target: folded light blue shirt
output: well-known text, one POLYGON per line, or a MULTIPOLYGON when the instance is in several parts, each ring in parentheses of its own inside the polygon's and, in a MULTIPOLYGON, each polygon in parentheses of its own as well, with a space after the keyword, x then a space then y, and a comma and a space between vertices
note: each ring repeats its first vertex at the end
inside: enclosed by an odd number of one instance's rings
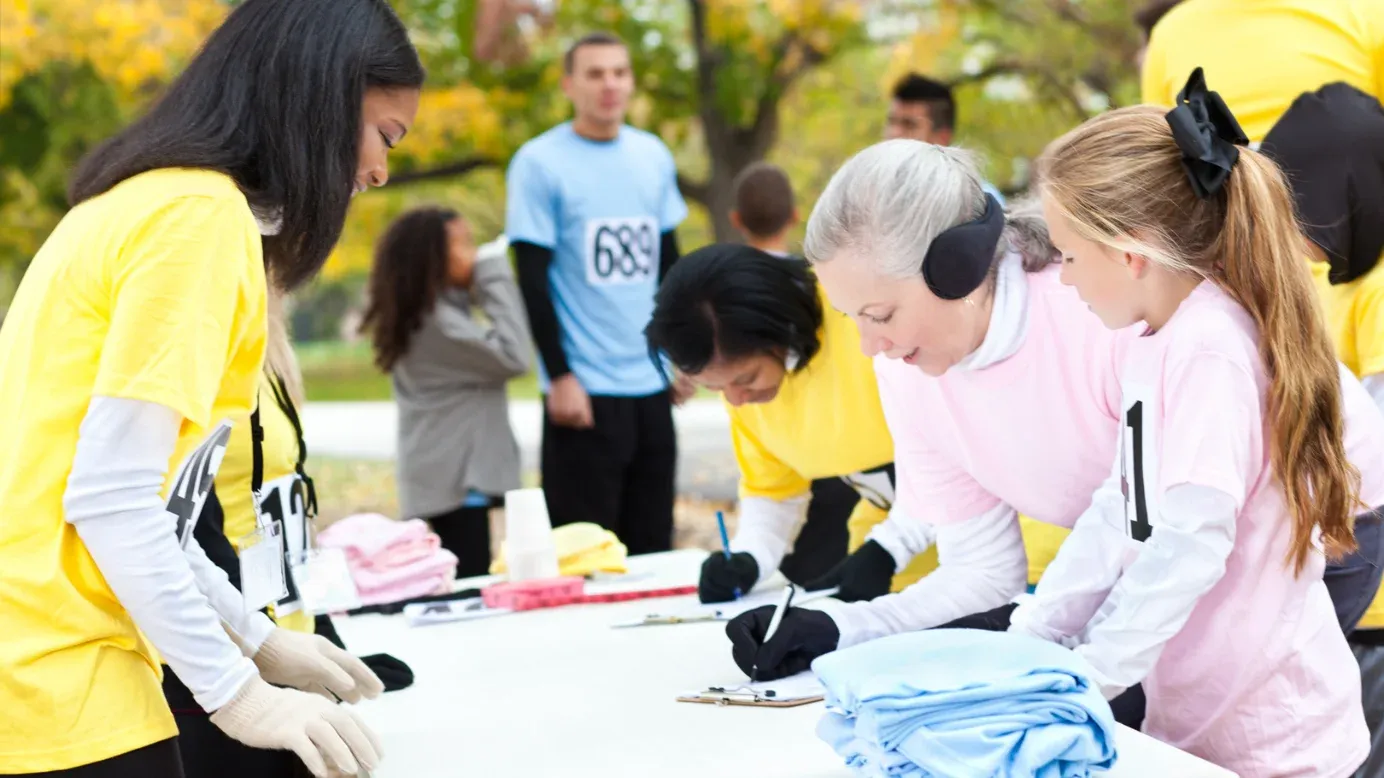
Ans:
POLYGON ((1115 762, 1114 719, 1108 703, 1088 680, 1091 670, 1085 660, 1063 646, 1022 635, 1003 632, 943 629, 900 634, 824 655, 812 664, 826 690, 827 712, 816 730, 859 776, 935 778, 1083 778, 1095 770, 1107 769, 1115 762))

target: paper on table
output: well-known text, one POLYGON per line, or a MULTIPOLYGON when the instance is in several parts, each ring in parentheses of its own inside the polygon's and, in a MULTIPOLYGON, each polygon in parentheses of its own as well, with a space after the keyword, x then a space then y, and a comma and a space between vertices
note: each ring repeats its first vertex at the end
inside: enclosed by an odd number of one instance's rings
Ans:
POLYGON ((508 608, 485 608, 482 598, 476 597, 459 600, 450 600, 434 602, 414 603, 405 606, 403 610, 404 615, 410 626, 414 626, 484 618, 512 613, 508 608))
MULTIPOLYGON (((735 601, 709 604, 696 603, 650 613, 641 619, 620 622, 612 626, 622 627, 707 621, 728 621, 745 612, 767 605, 779 605, 784 594, 781 588, 754 592, 735 601)), ((833 588, 809 592, 800 592, 794 597, 793 605, 800 605, 837 594, 838 588, 833 588)))

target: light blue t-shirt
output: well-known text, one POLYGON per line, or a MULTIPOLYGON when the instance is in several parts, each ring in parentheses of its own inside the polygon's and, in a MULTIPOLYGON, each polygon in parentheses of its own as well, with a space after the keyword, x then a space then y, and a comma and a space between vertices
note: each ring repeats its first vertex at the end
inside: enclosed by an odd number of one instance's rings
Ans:
MULTIPOLYGON (((579 136, 567 122, 527 142, 512 159, 507 174, 506 234, 511 242, 524 241, 555 252, 549 275, 550 289, 561 332, 561 344, 571 369, 589 395, 642 396, 665 390, 666 384, 650 357, 643 331, 651 317, 658 277, 661 234, 676 227, 689 213, 677 187, 675 162, 659 137, 626 125, 613 141, 594 141, 579 136)), ((545 392, 549 383, 540 357, 540 382, 545 392)))

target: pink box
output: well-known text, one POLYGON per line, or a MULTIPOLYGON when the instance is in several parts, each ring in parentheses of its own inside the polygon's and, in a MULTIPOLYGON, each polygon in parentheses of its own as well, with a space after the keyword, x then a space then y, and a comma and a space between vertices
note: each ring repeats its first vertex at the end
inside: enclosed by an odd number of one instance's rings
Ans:
POLYGON ((484 605, 488 608, 504 608, 519 611, 569 604, 580 599, 584 592, 584 578, 577 576, 562 577, 499 583, 484 588, 481 593, 484 605))

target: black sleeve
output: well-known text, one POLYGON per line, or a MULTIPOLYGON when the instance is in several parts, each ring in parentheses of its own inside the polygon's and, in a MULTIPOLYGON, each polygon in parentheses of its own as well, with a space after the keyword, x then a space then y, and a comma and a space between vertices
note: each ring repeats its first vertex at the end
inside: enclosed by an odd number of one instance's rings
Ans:
POLYGON ((549 269, 554 257, 553 250, 523 241, 513 243, 516 260, 518 283, 523 298, 536 348, 551 381, 571 372, 564 352, 561 345, 559 324, 551 296, 549 281, 549 269))
POLYGON ((675 229, 662 233, 661 239, 658 280, 660 285, 674 263, 681 257, 675 229))
POLYGON ((193 535, 209 559, 219 568, 226 573, 232 585, 239 590, 241 586, 239 560, 235 548, 224 532, 224 512, 213 485, 207 496, 198 520, 193 529, 193 535))

